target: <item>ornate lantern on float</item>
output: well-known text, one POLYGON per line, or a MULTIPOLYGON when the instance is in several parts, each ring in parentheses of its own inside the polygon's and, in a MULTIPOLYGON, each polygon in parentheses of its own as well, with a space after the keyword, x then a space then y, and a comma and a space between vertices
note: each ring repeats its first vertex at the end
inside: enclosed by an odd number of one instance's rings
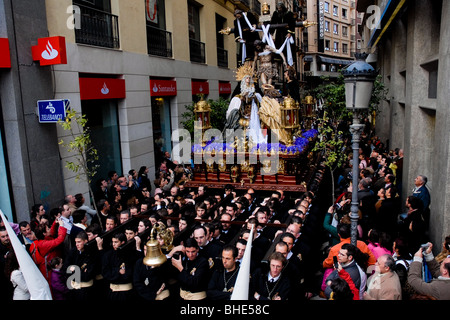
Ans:
POLYGON ((292 145, 293 141, 292 137, 295 130, 299 128, 299 108, 294 99, 289 96, 284 99, 280 109, 281 111, 281 127, 289 133, 289 139, 287 143, 288 145, 292 145))
POLYGON ((307 95, 309 96, 306 96, 304 102, 306 106, 306 116, 312 116, 313 110, 313 108, 312 107, 315 102, 315 100, 311 95, 307 95))
POLYGON ((204 145, 206 141, 203 141, 203 136, 205 131, 211 128, 211 122, 210 118, 211 108, 207 101, 205 101, 203 96, 202 94, 200 101, 197 102, 194 107, 195 120, 194 125, 194 130, 198 129, 202 130, 202 145, 204 145))

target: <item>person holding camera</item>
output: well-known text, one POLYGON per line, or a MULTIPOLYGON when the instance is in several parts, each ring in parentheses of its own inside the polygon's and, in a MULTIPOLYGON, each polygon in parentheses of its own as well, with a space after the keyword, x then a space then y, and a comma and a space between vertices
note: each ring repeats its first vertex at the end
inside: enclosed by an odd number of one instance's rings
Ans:
POLYGON ((177 254, 174 252, 169 253, 172 265, 179 271, 178 277, 177 279, 180 286, 180 297, 184 300, 203 300, 207 297, 206 292, 209 280, 208 274, 209 268, 208 261, 203 257, 199 255, 199 247, 197 241, 193 238, 189 238, 185 241, 184 248, 180 248, 184 254, 184 256, 177 254))
POLYGON ((54 257, 61 256, 65 253, 64 250, 63 244, 66 237, 67 231, 62 218, 58 218, 53 223, 51 227, 47 224, 40 224, 34 231, 37 239, 30 245, 28 249, 31 256, 44 277, 49 283, 51 274, 51 270, 48 269, 47 262, 51 261, 54 257))
POLYGON ((350 288, 355 287, 354 291, 354 300, 360 300, 362 297, 362 291, 365 286, 367 278, 365 273, 361 269, 357 263, 355 259, 357 252, 358 248, 350 243, 345 243, 339 250, 337 256, 333 260, 333 267, 334 269, 328 276, 325 280, 325 285, 324 293, 327 299, 331 299, 330 298, 332 291, 330 286, 334 279, 341 277, 349 283, 350 288), (351 277, 348 277, 342 270, 344 270, 351 277))
POLYGON ((340 237, 337 230, 337 226, 341 220, 343 216, 347 214, 350 210, 349 205, 351 202, 351 192, 346 192, 341 199, 331 206, 329 208, 324 218, 323 223, 323 227, 328 233, 329 237, 328 239, 330 248, 340 242, 340 237))
POLYGON ((440 264, 435 260, 432 252, 433 244, 429 242, 426 244, 421 246, 414 256, 413 262, 410 265, 408 276, 408 281, 411 287, 419 294, 425 295, 430 297, 434 300, 450 300, 450 257, 448 257, 440 264), (423 261, 424 257, 433 278, 430 282, 423 281, 422 274, 423 261))

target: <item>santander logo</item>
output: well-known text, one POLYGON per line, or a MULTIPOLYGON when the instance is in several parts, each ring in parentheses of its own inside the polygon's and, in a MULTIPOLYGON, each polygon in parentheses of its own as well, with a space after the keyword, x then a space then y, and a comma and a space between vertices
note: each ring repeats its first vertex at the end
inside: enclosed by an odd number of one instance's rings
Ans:
POLYGON ((65 38, 60 36, 54 36, 56 37, 39 38, 37 45, 31 47, 32 51, 32 55, 33 61, 39 61, 40 66, 45 66, 59 64, 67 64, 67 58, 65 38))
POLYGON ((176 87, 174 84, 170 83, 171 84, 167 83, 160 84, 154 83, 154 85, 152 87, 152 92, 155 93, 165 94, 166 93, 172 93, 176 92, 176 87))
POLYGON ((168 80, 150 79, 150 95, 153 96, 175 96, 177 93, 176 81, 172 80, 168 80))
POLYGON ((101 92, 102 94, 107 95, 110 91, 106 84, 105 82, 101 90, 101 92))
POLYGON ((48 41, 46 47, 46 49, 41 53, 41 57, 46 60, 52 60, 56 58, 59 54, 59 52, 53 48, 53 47, 50 42, 51 41, 48 41))

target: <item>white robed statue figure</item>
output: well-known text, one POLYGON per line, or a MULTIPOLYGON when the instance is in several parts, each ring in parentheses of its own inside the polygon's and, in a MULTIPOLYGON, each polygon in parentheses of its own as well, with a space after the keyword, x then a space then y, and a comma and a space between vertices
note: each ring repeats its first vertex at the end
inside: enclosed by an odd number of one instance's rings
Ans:
POLYGON ((250 64, 246 64, 239 68, 236 74, 237 81, 241 81, 240 86, 240 93, 231 99, 226 115, 226 120, 225 129, 238 129, 244 127, 250 140, 254 143, 266 143, 267 139, 262 133, 260 120, 258 110, 258 106, 262 99, 261 95, 255 91, 255 86, 253 78, 253 69, 250 64))

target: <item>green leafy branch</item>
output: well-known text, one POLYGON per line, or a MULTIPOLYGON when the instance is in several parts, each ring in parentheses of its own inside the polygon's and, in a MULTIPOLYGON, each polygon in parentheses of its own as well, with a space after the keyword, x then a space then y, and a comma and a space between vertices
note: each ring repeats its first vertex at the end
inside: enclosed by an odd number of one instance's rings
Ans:
MULTIPOLYGON (((85 115, 76 114, 75 110, 67 110, 65 120, 59 120, 58 123, 68 135, 68 139, 60 139, 59 144, 66 149, 67 152, 73 155, 74 161, 67 160, 65 167, 69 170, 75 173, 75 182, 79 182, 80 180, 84 180, 87 182, 91 198, 93 199, 93 191, 91 187, 92 178, 96 175, 99 165, 96 163, 99 158, 97 149, 93 147, 91 139, 90 132, 85 115)), ((93 201, 94 209, 98 212, 95 201, 93 201)), ((103 228, 100 217, 99 218, 100 226, 103 228)))
POLYGON ((66 168, 77 174, 74 181, 78 182, 81 178, 85 180, 90 184, 97 171, 99 165, 95 163, 98 159, 98 154, 97 149, 93 147, 90 135, 90 131, 87 125, 87 120, 85 115, 77 115, 74 110, 67 111, 65 120, 59 120, 59 123, 66 133, 68 132, 70 138, 66 140, 60 139, 59 144, 65 148, 70 153, 74 154, 75 161, 66 161, 66 168))
POLYGON ((342 166, 347 156, 344 150, 346 144, 343 132, 338 130, 336 126, 332 125, 326 112, 324 112, 323 118, 319 119, 319 125, 318 123, 319 131, 318 138, 312 151, 321 153, 323 157, 325 166, 330 170, 332 182, 332 191, 333 203, 335 199, 334 184, 334 171, 342 166))

